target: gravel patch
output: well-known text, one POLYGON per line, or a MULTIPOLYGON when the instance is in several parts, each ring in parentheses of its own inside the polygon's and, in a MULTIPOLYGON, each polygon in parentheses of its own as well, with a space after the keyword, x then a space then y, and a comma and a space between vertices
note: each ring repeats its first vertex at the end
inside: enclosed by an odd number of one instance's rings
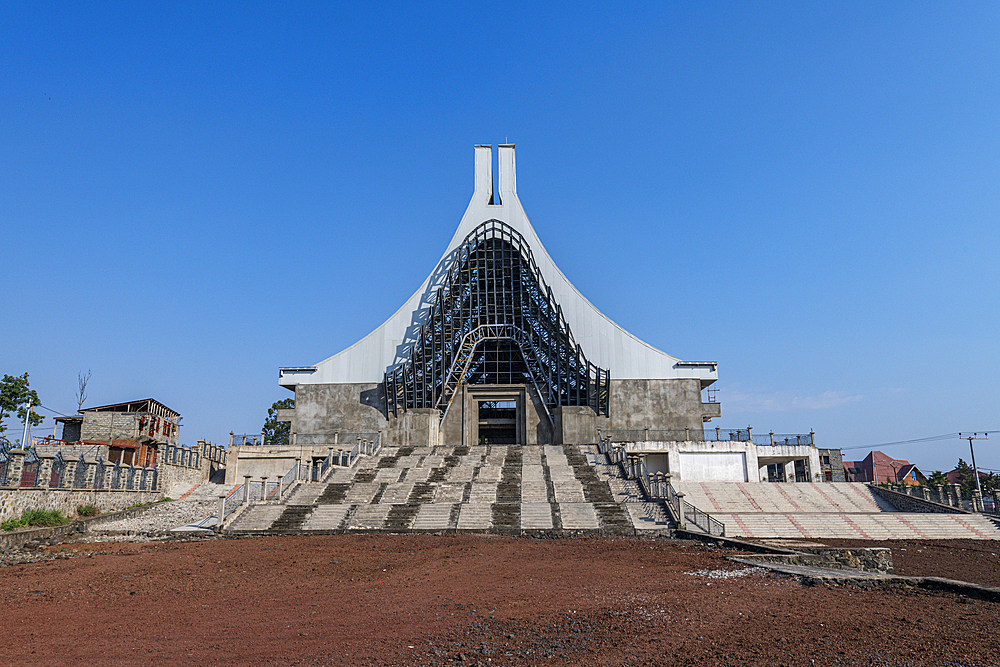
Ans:
POLYGON ((126 533, 147 534, 163 532, 182 526, 199 522, 217 513, 218 500, 200 499, 198 500, 177 500, 160 503, 145 512, 140 516, 118 520, 94 526, 89 530, 93 533, 102 534, 126 533))
POLYGON ((731 570, 700 570, 684 573, 688 575, 703 577, 714 579, 728 579, 741 577, 764 572, 766 568, 758 567, 746 567, 746 568, 731 570))

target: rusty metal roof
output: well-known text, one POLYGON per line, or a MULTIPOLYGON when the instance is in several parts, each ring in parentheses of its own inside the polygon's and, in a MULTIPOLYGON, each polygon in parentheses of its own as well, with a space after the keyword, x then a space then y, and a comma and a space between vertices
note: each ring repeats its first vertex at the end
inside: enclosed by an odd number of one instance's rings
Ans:
POLYGON ((82 412, 116 412, 139 413, 148 413, 164 417, 179 418, 180 414, 152 398, 148 398, 139 400, 93 407, 83 409, 82 412))

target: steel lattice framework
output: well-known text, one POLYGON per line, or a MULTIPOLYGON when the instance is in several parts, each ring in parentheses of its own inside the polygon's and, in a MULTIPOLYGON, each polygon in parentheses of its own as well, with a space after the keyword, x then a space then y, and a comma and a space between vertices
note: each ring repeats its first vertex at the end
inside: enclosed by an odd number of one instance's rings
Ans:
POLYGON ((384 382, 388 410, 394 415, 412 408, 436 408, 442 410, 442 420, 460 384, 532 384, 543 402, 549 421, 556 406, 589 406, 599 414, 609 415, 610 372, 588 362, 543 278, 521 233, 495 218, 482 223, 471 232, 455 252, 446 277, 404 362, 385 372, 384 382))

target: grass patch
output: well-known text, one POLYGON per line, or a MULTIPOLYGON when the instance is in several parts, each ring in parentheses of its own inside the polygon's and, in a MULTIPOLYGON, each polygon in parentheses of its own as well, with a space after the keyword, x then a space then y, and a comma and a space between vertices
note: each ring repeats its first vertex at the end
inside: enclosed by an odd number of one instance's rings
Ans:
POLYGON ((100 514, 100 510, 92 504, 88 504, 77 507, 77 515, 87 517, 94 516, 100 514))
POLYGON ((3 522, 0 526, 4 531, 12 531, 26 526, 41 527, 46 527, 62 525, 71 522, 68 518, 64 516, 61 510, 55 510, 38 509, 24 511, 19 519, 12 518, 3 522))

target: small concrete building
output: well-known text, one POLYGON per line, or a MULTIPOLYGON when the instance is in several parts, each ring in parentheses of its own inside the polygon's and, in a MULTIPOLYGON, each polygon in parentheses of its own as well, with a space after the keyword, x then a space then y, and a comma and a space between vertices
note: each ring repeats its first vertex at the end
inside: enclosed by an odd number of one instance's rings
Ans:
POLYGON ((176 446, 179 441, 180 415, 156 400, 149 398, 140 400, 94 407, 82 410, 81 414, 56 418, 56 423, 63 425, 61 440, 50 445, 67 454, 99 456, 104 460, 143 467, 156 467, 158 451, 164 450, 166 445, 176 446))
POLYGON ((494 190, 491 146, 475 146, 474 193, 455 234, 437 265, 409 300, 381 326, 351 347, 314 365, 280 368, 279 384, 295 392, 295 409, 289 416, 296 444, 324 447, 338 434, 378 432, 390 443, 403 445, 550 444, 596 443, 598 429, 648 429, 701 432, 704 422, 720 415, 720 404, 703 401, 702 391, 717 380, 717 362, 680 360, 643 342, 606 317, 574 287, 549 256, 528 219, 517 195, 514 145, 500 145, 498 189, 494 190))

